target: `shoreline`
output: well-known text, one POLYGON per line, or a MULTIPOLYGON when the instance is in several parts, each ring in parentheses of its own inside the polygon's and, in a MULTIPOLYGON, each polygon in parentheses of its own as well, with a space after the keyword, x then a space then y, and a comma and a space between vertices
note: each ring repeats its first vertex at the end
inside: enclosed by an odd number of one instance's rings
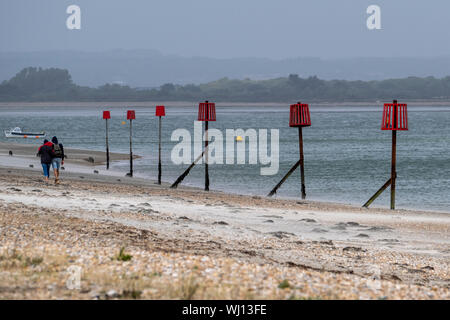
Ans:
MULTIPOLYGON (((64 108, 77 107, 101 107, 105 108, 128 107, 146 107, 150 105, 153 106, 163 104, 167 107, 184 107, 187 105, 195 105, 199 102, 189 101, 134 101, 112 102, 105 101, 91 102, 85 102, 75 101, 69 102, 65 101, 61 102, 28 102, 0 102, 0 108, 7 107, 60 107, 64 108)), ((369 101, 356 102, 352 101, 348 102, 341 102, 311 101, 309 105, 318 106, 333 106, 340 107, 344 106, 348 107, 355 106, 371 106, 378 105, 389 101, 380 100, 378 101, 369 101)), ((215 101, 222 106, 237 107, 235 106, 256 107, 284 107, 290 102, 237 102, 215 101)), ((450 106, 450 101, 414 100, 405 100, 406 103, 411 106, 424 106, 422 105, 440 107, 438 106, 446 107, 450 106)))
MULTIPOLYGON (((115 170, 111 167, 108 171, 104 166, 106 162, 106 152, 102 151, 68 148, 64 151, 69 155, 65 162, 66 164, 61 174, 66 174, 70 173, 75 175, 82 174, 91 174, 95 171, 97 176, 102 176, 125 177, 127 172, 115 170), (87 161, 91 156, 94 160, 94 162, 87 161)), ((41 168, 39 158, 31 155, 35 150, 37 146, 29 144, 9 143, 0 142, 0 166, 12 169, 19 169, 36 171, 40 172, 41 168), (8 150, 13 150, 13 157, 8 156, 8 150)), ((339 206, 343 206, 356 209, 361 209, 360 204, 352 203, 337 202, 325 200, 309 200, 310 202, 319 203, 325 205, 327 204, 339 206)), ((129 155, 122 153, 114 153, 110 152, 110 163, 117 163, 129 161, 129 155)), ((406 208, 398 210, 417 212, 426 212, 440 214, 448 214, 450 217, 450 211, 416 208, 406 208)), ((244 194, 230 191, 212 190, 210 191, 233 196, 255 197, 268 198, 263 195, 258 195, 244 194)), ((140 180, 147 181, 151 184, 155 183, 155 180, 135 173, 135 178, 140 180)), ((276 196, 272 199, 279 199, 291 201, 299 201, 293 197, 276 196)), ((371 208, 378 210, 388 210, 388 208, 374 205, 371 208)), ((183 186, 190 189, 203 190, 200 186, 183 186)), ((169 186, 173 182, 166 181, 162 180, 163 185, 169 186)), ((138 159, 142 157, 133 153, 133 159, 138 159)))
MULTIPOLYGON (((19 167, 23 167, 25 162, 35 165, 40 163, 39 157, 36 157, 37 150, 40 144, 30 144, 12 143, 0 142, 0 164, 6 166, 10 162, 18 159, 20 163, 19 167), (13 154, 12 157, 8 155, 11 150, 13 154)), ((65 154, 67 157, 64 161, 68 164, 85 167, 95 167, 106 163, 106 152, 102 151, 84 149, 70 148, 64 148, 65 154)), ((129 160, 129 154, 110 152, 110 162, 113 163, 113 162, 129 160)), ((133 159, 138 159, 142 157, 139 155, 133 154, 133 159)), ((39 143, 41 143, 42 139, 38 139, 39 143)), ((28 167, 27 163, 24 167, 28 167)))
MULTIPOLYGON (((68 157, 65 161, 66 164, 61 174, 71 174, 75 175, 84 174, 95 174, 99 176, 125 177, 127 172, 115 170, 111 168, 108 170, 104 167, 106 162, 106 153, 101 151, 71 148, 64 149, 68 157), (87 161, 91 156, 94 160, 93 162, 87 161)), ((32 155, 36 150, 38 146, 30 144, 10 143, 0 142, 0 166, 11 169, 20 169, 41 172, 41 168, 39 158, 32 155), (13 157, 7 155, 9 150, 13 151, 13 157)), ((342 206, 348 208, 361 209, 361 205, 354 203, 335 202, 326 200, 308 200, 310 202, 333 206, 342 206)), ((129 161, 129 155, 122 153, 114 153, 110 152, 110 164, 129 161)), ((421 212, 427 212, 433 214, 446 214, 450 216, 450 211, 416 208, 398 209, 402 211, 421 212)), ((255 195, 238 193, 230 191, 212 190, 210 191, 233 196, 255 197, 268 198, 263 195, 255 195)), ((135 179, 146 181, 150 184, 154 184, 155 180, 135 174, 135 179)), ((276 196, 272 199, 278 199, 290 201, 300 201, 294 197, 276 196)), ((390 211, 387 207, 381 207, 374 204, 370 209, 390 211)), ((200 191, 204 189, 199 186, 189 186, 183 185, 183 187, 200 191)), ((173 182, 166 181, 162 180, 163 185, 169 186, 173 182)), ((140 155, 133 154, 133 159, 143 158, 140 155)), ((134 180, 129 180, 130 183, 134 180)))
MULTIPOLYGON (((414 209, 392 209, 373 206, 369 208, 346 203, 342 203, 330 201, 302 200, 298 198, 278 196, 272 197, 242 194, 223 191, 213 189, 207 192, 201 187, 191 186, 182 184, 176 189, 169 188, 172 183, 163 180, 161 185, 158 185, 156 180, 138 176, 132 177, 128 177, 122 172, 111 170, 109 171, 103 170, 97 174, 86 170, 78 171, 82 166, 77 166, 73 171, 62 171, 61 176, 62 180, 65 176, 69 181, 86 182, 92 181, 114 185, 118 182, 126 186, 139 188, 144 187, 152 189, 164 190, 168 192, 173 190, 182 192, 186 191, 191 192, 198 192, 205 196, 210 195, 220 197, 226 197, 238 202, 253 201, 255 200, 263 202, 263 205, 272 208, 283 208, 287 206, 306 205, 326 212, 330 211, 343 210, 356 214, 377 213, 381 215, 400 214, 436 219, 444 218, 450 222, 450 212, 434 210, 414 209)), ((32 174, 31 176, 43 182, 41 168, 36 168, 9 166, 1 165, 0 172, 4 172, 22 175, 32 174)), ((88 165, 86 166, 94 169, 97 167, 88 165)))

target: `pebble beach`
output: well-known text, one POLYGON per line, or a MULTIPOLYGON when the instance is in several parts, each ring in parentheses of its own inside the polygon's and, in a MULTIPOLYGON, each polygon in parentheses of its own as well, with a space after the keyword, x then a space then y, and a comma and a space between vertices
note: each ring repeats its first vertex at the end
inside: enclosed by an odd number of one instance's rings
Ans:
POLYGON ((45 185, 39 171, 28 168, 1 167, 0 172, 0 299, 450 299, 450 216, 446 213, 401 210, 365 209, 340 204, 235 195, 218 192, 206 192, 192 188, 169 189, 167 185, 158 186, 151 180, 63 171, 61 185, 45 185), (73 285, 73 269, 78 270, 79 281, 73 285))

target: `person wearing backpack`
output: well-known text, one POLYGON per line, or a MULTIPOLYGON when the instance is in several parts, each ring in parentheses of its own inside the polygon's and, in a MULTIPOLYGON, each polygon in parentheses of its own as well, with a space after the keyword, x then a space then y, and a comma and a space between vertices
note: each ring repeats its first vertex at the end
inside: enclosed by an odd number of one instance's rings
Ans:
POLYGON ((55 177, 55 184, 59 184, 59 179, 60 169, 61 165, 64 165, 64 159, 65 157, 63 145, 59 143, 57 138, 55 135, 52 139, 54 153, 54 157, 52 161, 52 166, 54 171, 55 177))
POLYGON ((54 153, 53 144, 47 140, 44 140, 44 144, 43 145, 39 147, 38 151, 37 156, 40 156, 45 181, 47 184, 49 179, 50 173, 50 168, 52 161, 54 157, 54 153))

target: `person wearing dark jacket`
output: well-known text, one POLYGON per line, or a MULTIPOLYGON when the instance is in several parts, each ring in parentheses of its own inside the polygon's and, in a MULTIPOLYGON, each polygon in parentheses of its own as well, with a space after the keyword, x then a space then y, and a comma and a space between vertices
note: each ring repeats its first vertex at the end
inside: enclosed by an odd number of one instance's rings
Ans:
POLYGON ((52 166, 54 171, 55 177, 55 184, 59 184, 59 177, 61 164, 64 165, 64 160, 65 156, 64 152, 64 148, 62 144, 58 142, 58 140, 56 136, 55 135, 52 139, 54 153, 54 157, 52 160, 52 166))
POLYGON ((43 168, 43 172, 45 180, 48 183, 50 172, 50 168, 54 155, 53 144, 47 140, 44 140, 44 144, 38 148, 38 156, 40 156, 42 168, 43 168))

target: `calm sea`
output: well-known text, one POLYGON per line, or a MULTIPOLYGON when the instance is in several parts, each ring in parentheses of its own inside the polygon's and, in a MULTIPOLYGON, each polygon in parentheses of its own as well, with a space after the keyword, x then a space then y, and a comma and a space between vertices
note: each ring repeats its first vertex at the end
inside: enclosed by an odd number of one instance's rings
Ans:
MULTIPOLYGON (((362 205, 390 176, 391 133, 380 130, 382 106, 364 107, 311 107, 312 126, 303 130, 307 195, 309 199, 362 205)), ((450 212, 450 107, 413 107, 409 106, 409 132, 398 132, 397 163, 397 207, 446 211, 450 212)), ((269 176, 260 176, 260 165, 210 165, 211 189, 227 191, 239 194, 266 195, 298 159, 298 130, 288 126, 289 116, 288 107, 231 107, 217 104, 217 122, 210 122, 210 127, 222 130, 239 128, 270 129, 280 129, 280 169, 277 175, 269 176)), ((65 108, 49 107, 30 108, 20 107, 9 108, 1 107, 0 112, 0 126, 2 130, 18 126, 25 130, 45 130, 51 138, 55 134, 66 147, 104 150, 105 127, 101 115, 102 108, 88 107, 65 108)), ((158 123, 153 106, 135 108, 137 117, 133 124, 133 136, 134 152, 144 157, 135 161, 135 174, 153 179, 157 177, 157 145, 158 123)), ((163 181, 173 182, 188 165, 174 165, 170 160, 171 150, 177 142, 170 141, 172 131, 182 127, 193 133, 194 120, 197 116, 197 107, 192 104, 185 107, 166 108, 166 116, 163 120, 163 181)), ((123 124, 127 108, 110 108, 113 117, 110 123, 110 150, 114 152, 129 152, 129 123, 123 124)), ((278 191, 278 197, 300 197, 300 174, 297 170, 278 191)), ((203 186, 204 166, 197 166, 184 181, 184 185, 203 186)), ((372 206, 388 208, 390 192, 386 192, 372 206)), ((112 169, 123 171, 124 175, 128 170, 128 162, 114 164, 112 169)), ((38 141, 7 139, 2 133, 0 141, 31 143, 38 145, 38 141)))

